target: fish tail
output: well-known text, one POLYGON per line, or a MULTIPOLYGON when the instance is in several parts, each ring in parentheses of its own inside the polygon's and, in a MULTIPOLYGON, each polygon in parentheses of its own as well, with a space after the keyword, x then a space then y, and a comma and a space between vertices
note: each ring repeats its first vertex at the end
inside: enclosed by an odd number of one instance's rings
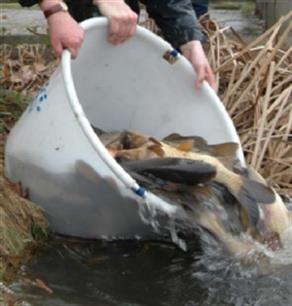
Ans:
POLYGON ((214 237, 217 241, 221 243, 225 250, 231 254, 246 254, 247 252, 251 250, 251 246, 245 242, 241 241, 242 240, 238 237, 233 236, 232 234, 226 231, 221 223, 214 215, 206 214, 201 216, 198 222, 201 227, 214 237))
POLYGON ((249 218, 249 222, 253 228, 257 228, 258 223, 260 218, 260 204, 272 204, 276 201, 275 194, 272 189, 265 185, 259 182, 255 181, 249 179, 244 177, 238 176, 237 183, 232 185, 229 190, 233 196, 237 199, 240 204, 246 211, 249 218))

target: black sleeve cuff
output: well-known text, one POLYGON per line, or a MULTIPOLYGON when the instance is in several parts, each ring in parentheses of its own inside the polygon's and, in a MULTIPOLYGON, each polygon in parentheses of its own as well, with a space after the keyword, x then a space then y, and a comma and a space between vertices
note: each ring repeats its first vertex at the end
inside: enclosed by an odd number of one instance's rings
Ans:
POLYGON ((154 19, 157 25, 161 30, 164 37, 174 48, 178 48, 182 45, 190 41, 194 40, 198 40, 202 42, 205 40, 204 36, 200 28, 200 26, 193 8, 191 0, 161 0, 157 1, 151 0, 144 0, 149 16, 154 19))
POLYGON ((37 0, 18 0, 18 2, 19 2, 21 6, 29 7, 34 5, 40 2, 37 0))
POLYGON ((196 40, 203 42, 205 41, 205 37, 199 29, 193 28, 181 28, 179 29, 175 29, 167 30, 169 29, 164 29, 163 33, 164 37, 174 48, 178 49, 184 44, 191 41, 196 40))

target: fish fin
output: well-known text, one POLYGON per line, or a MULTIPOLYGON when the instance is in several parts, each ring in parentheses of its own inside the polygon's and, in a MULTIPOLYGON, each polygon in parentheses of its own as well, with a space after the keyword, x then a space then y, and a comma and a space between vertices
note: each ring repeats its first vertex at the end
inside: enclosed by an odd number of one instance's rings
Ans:
POLYGON ((106 133, 105 131, 99 128, 94 126, 95 125, 91 125, 92 128, 97 135, 98 136, 99 136, 106 133))
POLYGON ((194 142, 192 139, 187 139, 189 140, 186 140, 180 143, 177 147, 177 149, 182 150, 180 151, 188 152, 192 151, 193 146, 194 142))
POLYGON ((239 147, 238 143, 228 142, 226 143, 224 143, 215 145, 211 145, 209 146, 213 152, 214 155, 217 156, 234 156, 234 158, 237 154, 237 151, 239 147))
POLYGON ((159 144, 156 144, 148 146, 148 149, 153 152, 157 154, 158 156, 162 157, 166 154, 165 153, 160 144, 158 145, 159 144))
POLYGON ((211 153, 210 150, 209 146, 206 140, 203 138, 199 136, 193 136, 192 138, 194 142, 194 147, 196 147, 198 151, 207 152, 211 153))
POLYGON ((136 148, 138 149, 121 150, 117 151, 115 155, 115 157, 116 161, 120 163, 120 162, 130 160, 137 160, 145 158, 147 152, 146 151, 144 148, 136 148))
POLYGON ((174 192, 178 192, 179 190, 178 184, 173 184, 175 183, 165 181, 155 177, 153 175, 143 174, 138 173, 133 171, 127 171, 138 183, 149 190, 159 192, 159 191, 174 192))
POLYGON ((198 161, 186 159, 176 158, 151 158, 151 159, 132 162, 126 162, 122 163, 122 166, 131 171, 134 171, 138 173, 150 174, 158 178, 172 182, 184 184, 193 185, 206 182, 214 178, 216 174, 216 168, 210 164, 206 163, 202 161, 198 161))
POLYGON ((126 149, 133 149, 138 148, 145 144, 148 140, 149 138, 146 136, 142 134, 125 130, 124 132, 123 139, 123 148, 126 149))
POLYGON ((238 162, 238 159, 230 156, 222 156, 224 157, 219 156, 221 157, 216 157, 226 168, 232 171, 236 171, 234 169, 236 166, 238 162))
POLYGON ((239 209, 239 216, 240 222, 245 232, 247 232, 250 227, 250 220, 247 210, 242 208, 243 207, 239 207, 242 209, 239 209))
POLYGON ((259 205, 262 204, 273 204, 276 198, 274 193, 272 189, 256 181, 254 181, 244 177, 241 177, 241 185, 238 193, 231 190, 229 190, 237 199, 243 208, 246 209, 248 216, 249 216, 252 227, 257 228, 258 223, 260 218, 259 205))
POLYGON ((216 168, 211 165, 201 161, 188 160, 180 159, 178 162, 171 165, 164 165, 151 168, 144 171, 150 173, 155 176, 162 179, 177 183, 184 184, 193 185, 207 182, 214 178, 216 174, 216 168))
POLYGON ((153 143, 161 146, 162 145, 160 141, 152 137, 149 137, 149 141, 153 142, 153 143))
POLYGON ((267 186, 267 182, 265 180, 255 169, 250 166, 249 165, 247 169, 248 173, 248 177, 252 180, 259 182, 267 186))
POLYGON ((184 136, 179 135, 181 134, 175 133, 171 133, 173 134, 170 134, 162 139, 163 143, 165 141, 174 141, 182 138, 184 136))
POLYGON ((119 150, 123 149, 122 140, 124 136, 124 132, 120 133, 112 133, 112 139, 107 139, 107 136, 110 134, 105 134, 103 138, 101 135, 100 139, 107 149, 110 149, 119 150))
POLYGON ((183 136, 179 134, 175 133, 173 133, 164 138, 162 141, 172 146, 174 146, 181 150, 184 151, 202 152, 206 153, 211 154, 212 152, 206 140, 199 136, 183 136), (176 145, 181 146, 179 145, 186 142, 189 142, 193 145, 184 150, 184 146, 182 146, 182 150, 176 145))
POLYGON ((151 185, 153 185, 153 181, 149 178, 148 178, 145 176, 133 171, 131 171, 126 168, 125 169, 138 183, 143 185, 143 186, 147 187, 151 185))

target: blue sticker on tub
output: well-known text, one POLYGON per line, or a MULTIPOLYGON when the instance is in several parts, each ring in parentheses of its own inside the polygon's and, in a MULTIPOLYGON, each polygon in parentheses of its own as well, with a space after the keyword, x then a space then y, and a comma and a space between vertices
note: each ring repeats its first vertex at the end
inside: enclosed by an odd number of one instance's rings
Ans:
POLYGON ((44 102, 48 99, 47 87, 42 87, 44 88, 41 88, 36 98, 29 104, 27 109, 29 113, 35 110, 35 111, 40 112, 42 110, 42 106, 44 102))

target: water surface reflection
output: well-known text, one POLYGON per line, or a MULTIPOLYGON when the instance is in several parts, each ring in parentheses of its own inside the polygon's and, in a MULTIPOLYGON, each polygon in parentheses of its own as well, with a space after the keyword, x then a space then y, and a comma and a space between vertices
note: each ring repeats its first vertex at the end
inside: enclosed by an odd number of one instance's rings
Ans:
POLYGON ((280 305, 292 305, 292 267, 288 266, 271 274, 259 275, 255 268, 244 269, 235 260, 223 255, 221 250, 216 245, 208 244, 208 254, 199 250, 197 242, 188 245, 188 251, 184 252, 171 244, 159 242, 126 241, 112 242, 90 242, 74 243, 62 240, 58 240, 51 243, 41 253, 32 265, 26 268, 27 273, 32 277, 41 279, 53 290, 53 294, 49 294, 43 290, 18 284, 11 286, 21 298, 35 306, 100 306, 117 305, 138 306, 146 305, 161 306, 226 305, 280 305))

